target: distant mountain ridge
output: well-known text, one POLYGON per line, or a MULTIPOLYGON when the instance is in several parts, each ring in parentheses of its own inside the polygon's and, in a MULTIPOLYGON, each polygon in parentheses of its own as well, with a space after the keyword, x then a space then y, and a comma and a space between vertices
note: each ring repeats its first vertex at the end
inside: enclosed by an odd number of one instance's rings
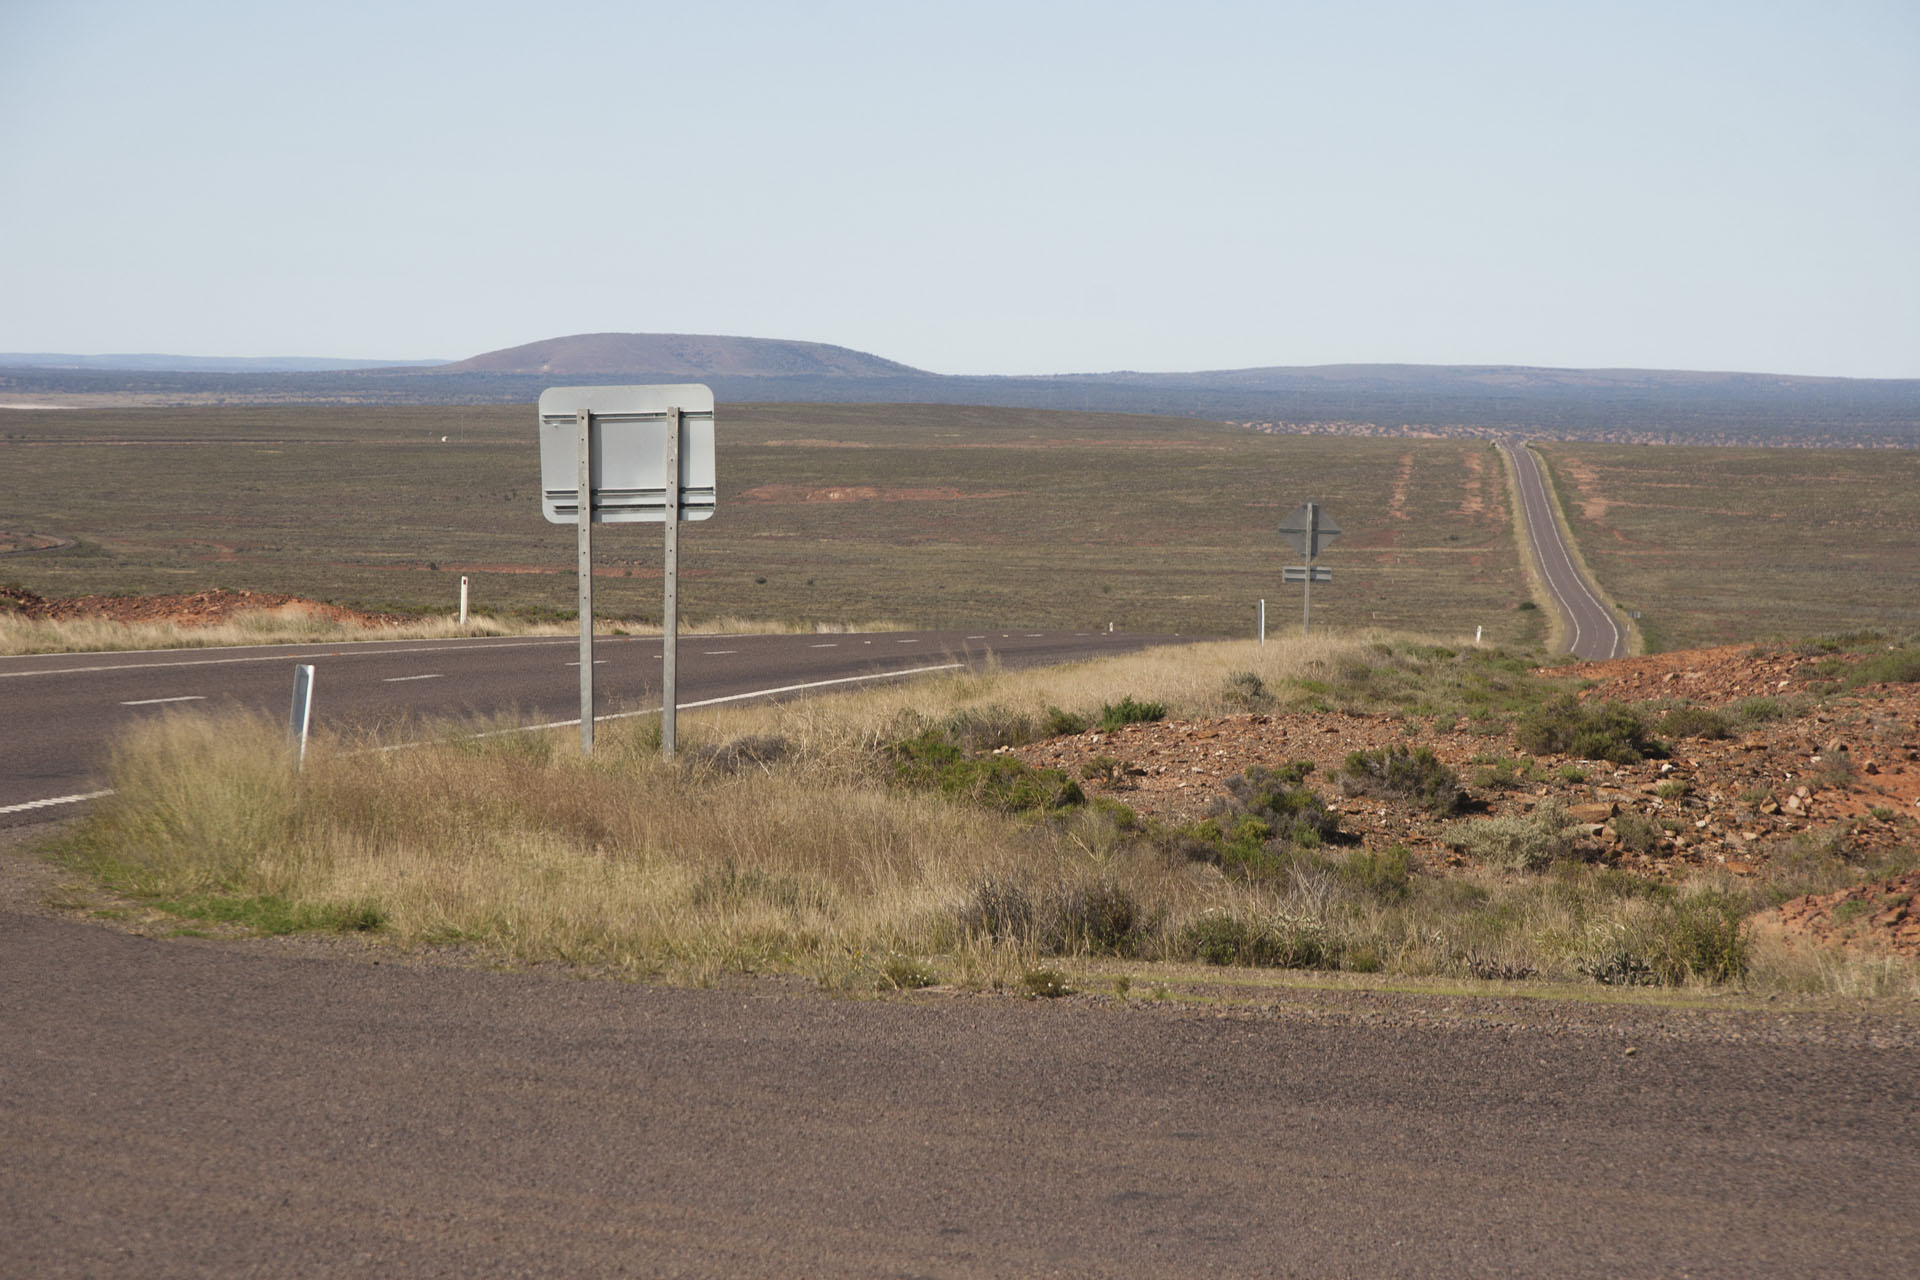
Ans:
POLYGON ((278 372, 237 360, 233 372, 169 368, 132 371, 95 364, 25 367, 0 356, 0 392, 11 395, 116 394, 162 403, 212 398, 242 402, 424 404, 532 403, 548 385, 704 381, 722 402, 943 404, 1143 414, 1232 422, 1256 430, 1374 435, 1517 435, 1645 443, 1780 444, 1920 447, 1920 379, 1869 379, 1710 371, 1560 368, 1507 365, 1342 364, 1155 373, 1128 371, 1027 376, 942 375, 832 344, 711 335, 602 333, 553 338, 429 367, 393 365, 278 372))
POLYGON ((931 377, 926 371, 841 346, 805 341, 694 334, 597 333, 565 336, 489 352, 436 368, 437 373, 534 374, 546 376, 571 376, 589 374, 651 374, 688 376, 783 377, 931 377))
POLYGON ((439 359, 405 361, 311 357, 209 357, 156 353, 79 354, 77 353, 0 353, 0 368, 65 369, 95 371, 209 373, 260 373, 333 372, 388 368, 418 369, 447 363, 439 359))

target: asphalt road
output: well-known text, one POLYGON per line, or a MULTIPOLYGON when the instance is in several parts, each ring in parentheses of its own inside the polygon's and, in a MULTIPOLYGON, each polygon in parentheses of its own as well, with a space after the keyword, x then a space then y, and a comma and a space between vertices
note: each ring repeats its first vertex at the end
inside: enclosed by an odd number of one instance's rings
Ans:
POLYGON ((1503 440, 1501 446, 1518 478, 1523 504, 1523 513, 1537 566, 1567 626, 1568 651, 1584 659, 1606 659, 1627 656, 1626 631, 1599 597, 1597 591, 1572 560, 1551 505, 1538 458, 1525 445, 1503 440))
POLYGON ((1852 1025, 1505 1002, 1351 996, 1341 1011, 1306 1003, 1244 1018, 1150 1005, 957 996, 878 1002, 834 1000, 774 984, 688 990, 290 954, 267 945, 161 941, 57 919, 0 912, 0 1274, 11 1276, 1258 1276, 1909 1276, 1920 1273, 1920 1052, 1852 1025))
MULTIPOLYGON (((315 665, 314 727, 392 729, 409 721, 511 715, 527 723, 579 722, 578 637, 507 638, 0 657, 0 826, 32 821, 94 793, 107 742, 129 722, 180 707, 243 707, 285 717, 290 707, 294 665, 315 665)), ((1181 641, 1177 637, 1097 632, 995 631, 777 635, 681 636, 679 648, 679 701, 682 708, 801 692, 821 692, 995 657, 1009 667, 1059 662, 1181 641)), ((659 710, 662 641, 658 637, 599 637, 595 645, 596 718, 659 710)))

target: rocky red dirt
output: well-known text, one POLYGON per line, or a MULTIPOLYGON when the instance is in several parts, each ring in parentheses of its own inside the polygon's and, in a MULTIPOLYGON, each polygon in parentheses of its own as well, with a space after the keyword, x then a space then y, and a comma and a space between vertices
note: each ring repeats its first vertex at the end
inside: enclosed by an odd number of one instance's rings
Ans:
MULTIPOLYGON (((1172 824, 1196 821, 1225 793, 1223 782, 1249 768, 1311 759, 1317 768, 1309 780, 1339 813, 1342 828, 1370 845, 1402 844, 1432 873, 1471 865, 1448 839, 1457 818, 1439 818, 1399 803, 1341 795, 1336 776, 1349 753, 1400 744, 1429 748, 1467 784, 1477 816, 1524 813, 1551 795, 1587 826, 1596 856, 1628 873, 1671 881, 1710 871, 1747 879, 1767 877, 1773 863, 1809 842, 1841 839, 1856 857, 1881 856, 1914 846, 1920 823, 1920 685, 1868 685, 1845 695, 1796 703, 1834 658, 1732 647, 1557 667, 1553 674, 1592 680, 1580 697, 1644 704, 1670 699, 1717 710, 1760 695, 1779 699, 1787 714, 1722 740, 1670 739, 1671 757, 1622 766, 1549 755, 1529 759, 1508 737, 1472 733, 1466 720, 1445 728, 1394 713, 1326 712, 1242 715, 1140 724, 1048 740, 1013 751, 1030 764, 1063 769, 1093 794, 1112 796, 1145 817, 1172 824), (1623 824, 1643 832, 1631 850, 1620 841, 1623 824)), ((1893 900, 1920 887, 1909 875, 1885 886, 1797 900, 1778 913, 1788 935, 1920 954, 1920 908, 1895 907, 1893 900), (1873 911, 1844 905, 1856 901, 1885 904, 1873 911), (1836 910, 1848 928, 1827 927, 1836 910)))
POLYGON ((0 612, 37 620, 98 619, 122 623, 165 623, 185 627, 202 627, 228 622, 240 614, 268 612, 371 627, 402 621, 398 615, 364 612, 290 595, 266 592, 213 590, 173 595, 135 596, 92 595, 50 600, 20 588, 0 586, 0 612))

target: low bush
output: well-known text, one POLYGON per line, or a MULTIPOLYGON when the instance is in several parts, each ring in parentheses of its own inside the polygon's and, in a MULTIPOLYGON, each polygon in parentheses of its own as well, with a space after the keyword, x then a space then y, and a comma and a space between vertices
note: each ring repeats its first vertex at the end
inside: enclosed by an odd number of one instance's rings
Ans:
POLYGON ((1869 684, 1890 683, 1920 683, 1920 649, 1901 649, 1876 653, 1857 663, 1846 676, 1845 686, 1854 688, 1869 684))
POLYGON ((1600 983, 1612 985, 1681 985, 1691 981, 1720 984, 1743 977, 1751 965, 1752 941, 1739 899, 1714 890, 1647 901, 1638 912, 1600 924, 1589 937, 1587 953, 1575 967, 1600 983))
POLYGON ((1559 859, 1573 856, 1578 850, 1577 826, 1556 799, 1546 796, 1530 813, 1472 820, 1457 824, 1446 833, 1447 843, 1479 861, 1508 870, 1532 871, 1542 869, 1559 859))
POLYGON ((1038 893, 1016 884, 987 878, 979 884, 960 911, 958 923, 963 936, 1031 947, 1045 954, 1134 954, 1153 930, 1147 916, 1131 893, 1109 882, 1069 883, 1038 893))
POLYGON ((1179 934, 1178 949, 1184 956, 1213 965, 1235 965, 1303 969, 1339 968, 1340 956, 1321 923, 1308 917, 1283 914, 1241 916, 1220 911, 1210 911, 1189 923, 1179 934))
POLYGON ((1117 703, 1103 704, 1097 726, 1103 732, 1111 732, 1126 725, 1159 721, 1165 718, 1168 708, 1162 703, 1137 701, 1130 695, 1126 695, 1117 703))
POLYGON ((1660 731, 1671 737, 1710 740, 1726 739, 1730 735, 1731 727, 1726 716, 1715 710, 1693 707, 1683 707, 1669 711, 1660 722, 1660 731))
POLYGON ((1087 716, 1067 711, 1055 706, 1048 705, 1042 723, 1042 736, 1050 738, 1076 735, 1086 732, 1092 723, 1087 716))
POLYGON ((1631 853, 1646 855, 1656 852, 1664 836, 1664 830, 1646 816, 1632 811, 1618 813, 1613 821, 1617 847, 1631 853))
POLYGON ((1438 759, 1429 748, 1395 745, 1384 748, 1351 752, 1343 764, 1339 782, 1346 794, 1374 797, 1413 805, 1436 815, 1448 816, 1460 810, 1466 798, 1456 773, 1438 759))
POLYGON ((1354 890, 1380 901, 1388 903, 1403 901, 1410 893, 1412 864, 1410 853, 1406 846, 1397 844, 1385 850, 1359 849, 1348 855, 1336 868, 1339 879, 1354 890))
POLYGON ((1338 819, 1304 782, 1315 766, 1312 761, 1298 761, 1278 769, 1255 766, 1224 782, 1229 795, 1214 800, 1204 821, 1168 832, 1167 843, 1191 859, 1211 862, 1227 872, 1249 879, 1270 879, 1289 868, 1299 850, 1316 848, 1339 835, 1338 819))
POLYGON ((1230 674, 1227 678, 1223 699, 1228 705, 1251 711, 1260 710, 1272 705, 1274 700, 1261 677, 1252 671, 1238 671, 1230 674))
POLYGON ((1584 704, 1571 694, 1562 694, 1528 712, 1515 728, 1515 741, 1522 749, 1536 754, 1557 753, 1618 764, 1633 764, 1649 756, 1663 754, 1657 744, 1651 740, 1644 722, 1630 709, 1615 703, 1584 704))
POLYGON ((1086 795, 1061 769, 1036 768, 1011 755, 970 755, 937 730, 929 730, 914 738, 895 743, 896 777, 905 783, 931 788, 949 797, 969 800, 987 807, 1013 813, 1048 812, 1083 803, 1086 795))

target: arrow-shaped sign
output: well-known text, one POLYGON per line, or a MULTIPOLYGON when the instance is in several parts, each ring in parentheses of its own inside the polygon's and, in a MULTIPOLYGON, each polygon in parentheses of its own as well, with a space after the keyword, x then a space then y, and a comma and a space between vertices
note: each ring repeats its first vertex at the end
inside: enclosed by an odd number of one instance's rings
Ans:
POLYGON ((1299 555, 1310 561, 1315 558, 1340 535, 1341 530, 1327 515, 1319 504, 1309 501, 1298 508, 1278 527, 1299 555))

